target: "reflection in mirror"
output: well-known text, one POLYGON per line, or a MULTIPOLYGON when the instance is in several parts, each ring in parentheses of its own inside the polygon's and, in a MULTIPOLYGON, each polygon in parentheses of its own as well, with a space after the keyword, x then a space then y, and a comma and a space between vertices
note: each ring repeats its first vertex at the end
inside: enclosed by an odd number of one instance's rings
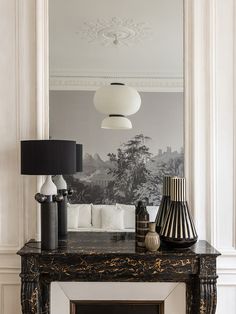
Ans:
POLYGON ((163 175, 183 175, 184 163, 183 134, 184 125, 183 114, 183 0, 152 0, 148 1, 138 0, 99 0, 99 6, 96 0, 49 0, 50 54, 50 137, 54 139, 72 139, 83 144, 83 172, 66 177, 67 183, 75 191, 70 200, 70 215, 68 223, 70 229, 103 231, 104 230, 134 231, 134 204, 141 199, 147 199, 150 219, 154 221, 161 197, 163 175), (106 130, 101 128, 101 121, 106 117, 95 109, 93 102, 94 93, 101 86, 108 85, 113 82, 119 82, 135 88, 140 94, 142 102, 140 110, 135 114, 129 117, 134 127, 130 130, 106 130), (120 217, 117 208, 123 213, 120 217))

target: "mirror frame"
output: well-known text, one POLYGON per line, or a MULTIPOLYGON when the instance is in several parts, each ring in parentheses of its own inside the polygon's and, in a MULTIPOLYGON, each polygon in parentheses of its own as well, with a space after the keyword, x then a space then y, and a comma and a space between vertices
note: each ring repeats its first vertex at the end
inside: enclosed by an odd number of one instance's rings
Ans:
MULTIPOLYGON (((214 45, 216 28, 215 21, 215 0, 208 1, 202 0, 183 0, 184 4, 184 119, 184 139, 185 161, 185 174, 187 185, 187 197, 193 215, 200 239, 206 239, 212 243, 216 233, 214 226, 215 219, 213 210, 214 202, 211 184, 214 177, 214 166, 211 165, 210 159, 213 155, 215 145, 213 136, 214 126, 214 122, 211 117, 214 99, 215 77, 214 69, 215 59, 214 45), (208 207, 208 211, 204 210, 208 207)), ((37 77, 37 139, 47 139, 49 136, 49 40, 48 21, 49 17, 48 6, 49 0, 36 0, 36 33, 37 77)), ((37 231, 36 238, 40 240, 40 210, 38 206, 37 215, 37 231)), ((41 186, 42 182, 42 178, 38 178, 37 183, 37 187, 41 186)))

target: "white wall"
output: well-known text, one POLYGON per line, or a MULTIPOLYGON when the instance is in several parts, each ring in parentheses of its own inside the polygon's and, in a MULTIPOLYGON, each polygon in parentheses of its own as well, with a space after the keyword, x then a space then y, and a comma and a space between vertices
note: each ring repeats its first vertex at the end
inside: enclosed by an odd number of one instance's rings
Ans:
POLYGON ((215 200, 214 209, 215 216, 214 227, 214 242, 222 254, 218 262, 219 284, 218 295, 219 293, 218 314, 225 313, 232 314, 236 312, 236 208, 236 126, 236 100, 235 96, 236 84, 236 4, 234 0, 217 0, 216 3, 215 61, 216 65, 215 70, 216 77, 215 82, 215 103, 214 114, 215 126, 214 130, 215 142, 215 177, 214 196, 215 200))
POLYGON ((236 314, 235 298, 236 294, 236 192, 236 125, 235 91, 236 83, 236 2, 232 0, 196 0, 190 1, 186 0, 186 9, 192 19, 186 22, 186 45, 191 44, 186 50, 187 64, 191 66, 186 69, 186 132, 185 136, 186 156, 186 171, 188 180, 190 184, 188 193, 191 207, 193 211, 197 229, 201 239, 206 239, 221 252, 222 256, 218 258, 218 301, 217 314, 236 314))
POLYGON ((25 240, 32 237, 35 231, 35 204, 33 197, 35 190, 35 179, 31 178, 24 179, 20 174, 20 159, 19 140, 25 138, 34 138, 36 134, 35 127, 35 102, 35 4, 33 0, 1 0, 0 5, 0 105, 1 110, 0 119, 0 197, 0 314, 15 314, 20 313, 20 280, 19 276, 20 264, 20 258, 16 255, 16 251, 21 247, 25 240))
MULTIPOLYGON (((194 214, 200 237, 207 239, 222 252, 218 265, 219 282, 218 287, 218 314, 234 314, 236 310, 236 205, 235 197, 236 167, 235 93, 236 85, 236 5, 234 0, 186 0, 186 9, 192 19, 187 21, 186 36, 190 45, 186 55, 190 70, 186 70, 187 86, 186 101, 186 154, 188 159, 186 165, 188 181, 190 182, 189 198, 194 214)), ((0 314, 20 314, 19 297, 19 277, 20 259, 14 254, 26 239, 35 235, 35 204, 33 197, 35 190, 35 178, 22 178, 19 173, 19 139, 41 137, 40 131, 45 125, 44 113, 47 117, 47 111, 37 112, 36 97, 39 103, 46 103, 46 95, 39 93, 44 87, 44 83, 41 79, 45 73, 38 72, 38 95, 35 90, 36 82, 35 59, 35 1, 38 6, 45 2, 41 0, 1 0, 0 5, 0 101, 1 105, 0 126, 1 143, 0 148, 0 308, 0 314)), ((44 40, 43 30, 38 33, 40 41, 44 40)), ((38 63, 44 61, 38 49, 38 63)))

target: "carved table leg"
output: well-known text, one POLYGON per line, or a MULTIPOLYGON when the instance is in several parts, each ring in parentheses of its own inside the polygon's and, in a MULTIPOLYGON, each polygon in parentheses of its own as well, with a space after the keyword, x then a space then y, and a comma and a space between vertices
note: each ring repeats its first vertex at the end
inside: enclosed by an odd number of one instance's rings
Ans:
POLYGON ((40 308, 40 297, 39 272, 38 274, 36 259, 33 257, 24 257, 26 258, 22 258, 22 271, 20 275, 21 279, 21 296, 22 314, 41 314, 42 312, 40 308))
POLYGON ((199 268, 198 283, 198 291, 197 296, 198 294, 197 306, 198 312, 196 313, 203 314, 215 314, 216 310, 217 297, 216 286, 217 277, 216 272, 216 261, 214 258, 210 257, 202 257, 200 260, 199 268))
POLYGON ((37 314, 41 313, 39 306, 40 302, 38 301, 39 297, 39 291, 38 287, 39 287, 38 283, 28 276, 22 276, 21 296, 22 314, 28 314, 33 313, 37 314))
POLYGON ((200 295, 199 304, 199 313, 202 314, 215 314, 216 310, 217 295, 216 292, 216 281, 217 277, 215 275, 214 277, 200 278, 200 290, 199 297, 200 295))

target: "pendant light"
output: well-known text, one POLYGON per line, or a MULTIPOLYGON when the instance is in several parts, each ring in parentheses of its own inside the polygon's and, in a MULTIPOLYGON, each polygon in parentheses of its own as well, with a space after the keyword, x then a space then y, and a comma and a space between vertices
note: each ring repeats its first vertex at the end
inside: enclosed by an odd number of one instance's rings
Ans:
POLYGON ((131 129, 132 125, 131 121, 126 117, 135 113, 138 111, 141 105, 141 98, 138 92, 133 88, 126 86, 121 83, 111 83, 110 85, 99 88, 96 92, 94 96, 94 104, 96 109, 100 112, 109 115, 102 122, 101 127, 105 129, 131 129))

